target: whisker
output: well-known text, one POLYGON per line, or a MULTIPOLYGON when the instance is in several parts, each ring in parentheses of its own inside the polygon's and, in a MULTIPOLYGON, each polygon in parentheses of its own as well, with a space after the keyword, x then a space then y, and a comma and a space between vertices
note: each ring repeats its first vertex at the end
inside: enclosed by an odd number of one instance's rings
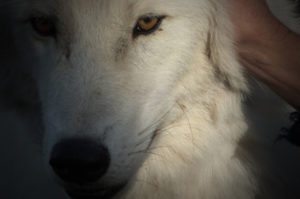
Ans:
POLYGON ((190 132, 192 140, 193 147, 194 146, 196 146, 195 142, 193 141, 195 141, 194 136, 193 129, 189 118, 186 112, 184 107, 176 101, 176 103, 180 108, 182 110, 183 114, 186 119, 188 123, 188 125, 190 132))
POLYGON ((138 136, 140 136, 148 130, 154 126, 158 124, 164 119, 166 118, 164 117, 167 117, 169 113, 170 113, 173 108, 175 106, 171 106, 173 107, 171 108, 167 111, 165 111, 167 112, 163 114, 162 117, 161 117, 157 120, 151 124, 139 133, 138 132, 138 136))
POLYGON ((137 179, 134 180, 137 182, 139 182, 144 183, 158 189, 159 188, 160 188, 157 184, 151 183, 145 180, 137 179))
POLYGON ((128 156, 129 156, 142 153, 147 154, 149 154, 158 156, 163 157, 161 156, 163 155, 159 154, 149 151, 146 149, 147 150, 142 150, 129 153, 128 152, 128 156))

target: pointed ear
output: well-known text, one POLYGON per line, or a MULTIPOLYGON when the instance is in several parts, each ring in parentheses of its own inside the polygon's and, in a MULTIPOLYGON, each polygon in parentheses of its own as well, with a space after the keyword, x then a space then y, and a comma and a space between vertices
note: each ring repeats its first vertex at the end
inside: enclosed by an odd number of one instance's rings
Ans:
POLYGON ((224 8, 220 8, 211 16, 209 31, 207 37, 207 50, 206 48, 207 55, 213 66, 215 70, 216 77, 219 81, 223 82, 226 87, 231 90, 238 91, 243 93, 248 91, 247 82, 245 77, 244 70, 238 60, 237 50, 235 50, 233 25, 232 25, 228 15, 224 8))

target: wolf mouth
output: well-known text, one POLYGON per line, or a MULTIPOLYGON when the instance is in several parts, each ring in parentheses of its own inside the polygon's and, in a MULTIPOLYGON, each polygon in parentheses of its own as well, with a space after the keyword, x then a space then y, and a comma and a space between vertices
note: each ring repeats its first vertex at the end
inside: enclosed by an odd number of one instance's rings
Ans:
POLYGON ((71 199, 110 199, 114 198, 117 194, 121 192, 121 191, 125 186, 127 184, 121 184, 123 185, 118 185, 110 188, 108 189, 100 189, 96 190, 82 189, 78 188, 76 189, 66 189, 67 194, 69 195, 71 199))

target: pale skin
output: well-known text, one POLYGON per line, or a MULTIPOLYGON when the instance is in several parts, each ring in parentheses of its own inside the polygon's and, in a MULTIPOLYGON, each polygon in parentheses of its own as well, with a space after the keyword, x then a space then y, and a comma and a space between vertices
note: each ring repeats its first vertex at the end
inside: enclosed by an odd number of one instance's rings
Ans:
POLYGON ((291 105, 298 110, 300 110, 300 36, 288 29, 273 16, 267 6, 265 0, 230 0, 229 9, 230 16, 233 22, 237 38, 236 42, 237 50, 239 54, 241 64, 251 73, 256 77, 264 82, 274 91, 291 105))

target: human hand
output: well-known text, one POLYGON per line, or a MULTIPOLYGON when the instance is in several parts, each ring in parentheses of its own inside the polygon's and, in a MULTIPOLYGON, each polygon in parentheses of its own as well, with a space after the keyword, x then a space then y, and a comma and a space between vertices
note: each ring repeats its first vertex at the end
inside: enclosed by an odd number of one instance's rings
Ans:
POLYGON ((300 60, 299 56, 300 48, 300 37, 288 29, 275 18, 270 11, 265 0, 229 0, 229 5, 228 10, 235 29, 236 43, 236 48, 239 55, 240 61, 243 66, 256 77, 264 82, 280 96, 297 109, 300 109, 300 60))

